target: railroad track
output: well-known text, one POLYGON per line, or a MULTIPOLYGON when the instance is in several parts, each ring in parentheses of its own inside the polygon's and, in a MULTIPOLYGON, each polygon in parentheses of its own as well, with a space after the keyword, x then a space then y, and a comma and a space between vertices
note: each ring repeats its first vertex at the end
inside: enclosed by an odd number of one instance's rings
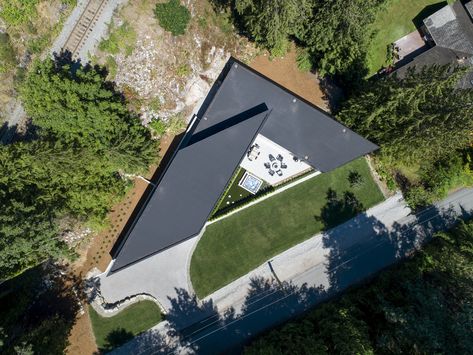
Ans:
POLYGON ((89 1, 79 19, 68 37, 64 46, 63 45, 63 50, 71 52, 73 59, 77 59, 80 50, 89 36, 93 29, 105 6, 110 0, 89 0, 89 1))

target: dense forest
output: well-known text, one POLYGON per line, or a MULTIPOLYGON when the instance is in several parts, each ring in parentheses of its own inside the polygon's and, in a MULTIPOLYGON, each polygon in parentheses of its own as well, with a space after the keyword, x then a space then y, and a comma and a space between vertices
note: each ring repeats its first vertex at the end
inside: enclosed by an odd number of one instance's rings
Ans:
POLYGON ((148 129, 142 126, 137 116, 129 111, 121 95, 114 90, 113 85, 105 80, 106 72, 99 68, 79 65, 64 58, 58 58, 35 63, 25 80, 21 92, 25 108, 31 120, 30 135, 12 144, 0 146, 0 164, 2 171, 0 178, 0 199, 2 207, 0 211, 0 279, 8 279, 50 258, 72 257, 74 252, 61 238, 59 224, 64 219, 70 217, 89 225, 97 225, 103 222, 106 213, 114 201, 125 192, 131 182, 121 176, 125 173, 133 173, 145 170, 154 159, 156 150, 148 129))
POLYGON ((450 232, 438 234, 424 249, 411 259, 384 272, 369 284, 357 288, 342 296, 337 300, 327 302, 304 316, 268 333, 255 341, 246 349, 246 354, 287 354, 296 352, 300 354, 403 354, 407 353, 422 354, 468 354, 473 348, 473 306, 473 222, 466 223, 462 222, 450 232))

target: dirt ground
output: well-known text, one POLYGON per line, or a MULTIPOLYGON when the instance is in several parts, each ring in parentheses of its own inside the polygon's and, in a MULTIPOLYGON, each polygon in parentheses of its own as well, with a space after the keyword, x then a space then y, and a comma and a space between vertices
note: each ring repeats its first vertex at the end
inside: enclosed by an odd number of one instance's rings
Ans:
POLYGON ((324 98, 324 94, 320 88, 318 76, 310 72, 302 72, 297 68, 296 61, 296 52, 294 48, 284 57, 270 60, 268 55, 258 55, 250 64, 250 66, 264 75, 310 102, 318 106, 323 109, 327 110, 327 103, 324 98))

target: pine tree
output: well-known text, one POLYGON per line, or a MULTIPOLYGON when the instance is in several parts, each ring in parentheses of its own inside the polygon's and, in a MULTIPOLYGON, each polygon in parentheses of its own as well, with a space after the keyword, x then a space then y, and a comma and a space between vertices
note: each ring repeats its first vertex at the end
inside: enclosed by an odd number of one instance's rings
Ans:
POLYGON ((463 76, 467 68, 451 68, 447 66, 429 66, 416 71, 410 69, 402 80, 395 75, 378 80, 368 82, 364 90, 354 98, 350 99, 338 115, 338 119, 345 123, 366 137, 381 145, 384 156, 399 161, 408 163, 424 161, 429 161, 433 162, 445 157, 456 150, 465 148, 471 142, 473 125, 473 89, 461 89, 457 87, 458 80, 463 76))
POLYGON ((287 49, 288 37, 292 35, 302 36, 302 33, 305 29, 305 20, 308 19, 311 13, 313 2, 312 0, 274 0, 270 1, 262 0, 236 0, 235 6, 238 13, 241 17, 246 28, 254 40, 271 50, 274 55, 284 55, 287 49))

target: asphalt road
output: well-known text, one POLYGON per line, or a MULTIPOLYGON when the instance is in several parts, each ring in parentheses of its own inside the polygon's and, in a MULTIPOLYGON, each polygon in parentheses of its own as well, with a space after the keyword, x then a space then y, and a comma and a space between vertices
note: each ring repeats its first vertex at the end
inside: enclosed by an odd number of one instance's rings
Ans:
MULTIPOLYGON (((436 232, 447 229, 453 225, 458 217, 471 217, 473 209, 473 189, 465 189, 454 193, 444 200, 420 213, 405 215, 388 226, 373 215, 361 215, 323 234, 320 247, 325 248, 324 259, 306 270, 286 281, 278 277, 278 266, 269 266, 273 278, 262 278, 254 277, 239 314, 230 309, 222 313, 217 311, 218 304, 211 299, 207 299, 201 304, 192 296, 183 291, 174 299, 170 300, 173 306, 165 321, 112 352, 116 354, 148 354, 193 353, 206 354, 239 352, 242 346, 257 334, 280 324, 344 290, 365 280, 377 272, 397 262, 417 249, 436 232)), ((401 198, 393 208, 403 208, 404 202, 401 198)))

